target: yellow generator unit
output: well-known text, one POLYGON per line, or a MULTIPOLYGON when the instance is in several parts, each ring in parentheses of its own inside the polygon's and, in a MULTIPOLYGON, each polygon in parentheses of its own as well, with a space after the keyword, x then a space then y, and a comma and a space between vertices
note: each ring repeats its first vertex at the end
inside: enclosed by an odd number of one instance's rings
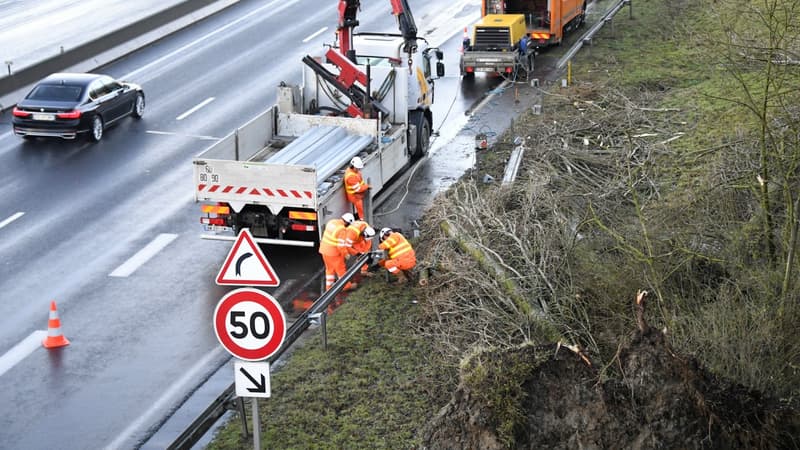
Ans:
POLYGON ((483 17, 481 21, 474 26, 474 31, 471 48, 476 51, 513 51, 522 37, 526 34, 527 30, 524 14, 488 14, 483 17))

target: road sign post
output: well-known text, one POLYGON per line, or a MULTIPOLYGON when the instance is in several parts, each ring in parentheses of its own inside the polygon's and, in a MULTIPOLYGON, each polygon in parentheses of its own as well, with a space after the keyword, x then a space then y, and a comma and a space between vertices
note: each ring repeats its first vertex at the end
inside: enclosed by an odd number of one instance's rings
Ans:
POLYGON ((269 397, 271 393, 269 374, 269 363, 264 361, 278 351, 284 342, 287 328, 285 314, 280 304, 272 296, 259 290, 251 288, 239 288, 228 293, 219 301, 215 309, 213 326, 218 340, 229 353, 242 360, 234 363, 234 376, 237 396, 251 397, 252 405, 254 448, 258 450, 260 446, 260 425, 257 401, 259 397, 269 397))

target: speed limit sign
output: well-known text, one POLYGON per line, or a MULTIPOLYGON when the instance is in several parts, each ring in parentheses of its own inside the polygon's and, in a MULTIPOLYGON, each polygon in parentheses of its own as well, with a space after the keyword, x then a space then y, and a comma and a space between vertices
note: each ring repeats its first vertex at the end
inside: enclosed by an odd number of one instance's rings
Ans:
POLYGON ((258 361, 266 359, 279 350, 285 338, 286 332, 286 319, 282 307, 273 297, 259 290, 251 288, 240 288, 230 292, 221 299, 216 307, 214 317, 214 327, 217 338, 224 348, 234 356, 246 361, 258 361))

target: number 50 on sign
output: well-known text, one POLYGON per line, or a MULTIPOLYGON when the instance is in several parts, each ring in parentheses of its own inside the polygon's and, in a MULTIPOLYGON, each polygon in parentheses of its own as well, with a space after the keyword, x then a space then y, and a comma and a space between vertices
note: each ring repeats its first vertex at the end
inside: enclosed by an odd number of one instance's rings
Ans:
POLYGON ((259 290, 250 288, 241 288, 230 292, 219 301, 215 310, 214 319, 214 327, 217 338, 226 350, 236 357, 246 361, 257 361, 264 360, 279 350, 285 338, 286 332, 286 319, 283 310, 278 302, 271 296, 259 290))

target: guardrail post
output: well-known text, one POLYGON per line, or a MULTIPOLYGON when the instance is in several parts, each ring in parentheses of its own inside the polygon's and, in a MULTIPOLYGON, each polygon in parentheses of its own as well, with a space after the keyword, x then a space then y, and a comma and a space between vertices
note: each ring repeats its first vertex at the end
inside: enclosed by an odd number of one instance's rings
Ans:
POLYGON ((323 350, 327 352, 327 311, 324 311, 307 316, 311 322, 317 321, 320 327, 323 350))
POLYGON ((242 419, 242 437, 247 439, 249 435, 247 427, 247 423, 245 407, 244 401, 243 397, 237 397, 237 404, 239 411, 239 413, 242 419))

